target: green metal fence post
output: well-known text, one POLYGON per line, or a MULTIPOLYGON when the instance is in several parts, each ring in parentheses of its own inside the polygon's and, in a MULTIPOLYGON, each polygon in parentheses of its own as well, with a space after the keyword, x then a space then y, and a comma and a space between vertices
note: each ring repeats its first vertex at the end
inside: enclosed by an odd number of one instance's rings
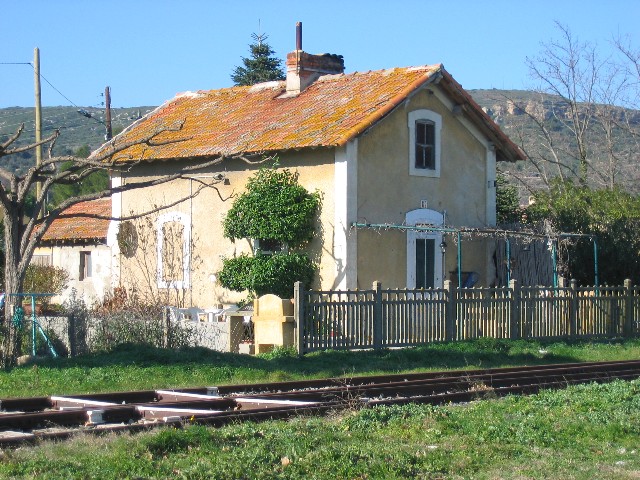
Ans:
POLYGON ((569 337, 572 339, 576 338, 577 334, 578 316, 578 305, 577 282, 574 278, 570 282, 570 291, 571 299, 569 332, 569 337))
POLYGON ((457 288, 462 288, 462 257, 461 238, 461 234, 458 230, 457 235, 457 269, 458 283, 457 288))
POLYGON ((557 253, 557 244, 556 240, 551 240, 552 244, 552 251, 553 273, 553 285, 554 289, 558 289, 558 269, 557 262, 558 264, 557 253))
POLYGON ((32 323, 32 354, 34 358, 36 355, 36 318, 36 312, 35 297, 33 294, 31 297, 31 317, 32 323))
POLYGON ((593 239, 594 259, 594 277, 596 292, 598 291, 599 283, 599 276, 598 255, 598 250, 597 239, 594 235, 593 239))
POLYGON ((511 284, 510 283, 511 277, 511 248, 509 236, 505 238, 506 259, 507 263, 506 267, 507 281, 507 285, 511 284))
POLYGON ((445 323, 445 340, 448 342, 453 341, 455 337, 455 289, 450 280, 444 280, 444 289, 446 292, 445 323))

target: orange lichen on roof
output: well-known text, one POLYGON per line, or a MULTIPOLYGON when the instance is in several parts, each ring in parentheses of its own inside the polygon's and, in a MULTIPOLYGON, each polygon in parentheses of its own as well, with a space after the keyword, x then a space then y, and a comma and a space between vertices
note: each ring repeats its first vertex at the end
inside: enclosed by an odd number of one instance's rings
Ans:
POLYGON ((56 218, 45 233, 41 241, 46 242, 58 243, 67 242, 82 242, 100 240, 106 240, 111 214, 111 198, 105 198, 76 204, 63 211, 60 217, 56 218))
POLYGON ((524 154, 483 111, 471 97, 440 64, 430 66, 408 67, 358 73, 326 75, 321 77, 298 94, 287 94, 285 82, 269 82, 246 87, 235 87, 217 90, 189 92, 178 95, 132 125, 110 142, 97 151, 94 156, 105 155, 110 147, 120 151, 113 156, 115 161, 146 160, 194 159, 221 155, 228 156, 239 154, 267 153, 293 149, 342 146, 373 125, 427 83, 437 83, 460 104, 466 107, 466 113, 496 146, 499 158, 512 161, 524 158, 524 154), (132 145, 124 150, 118 146, 132 145))
POLYGON ((322 76, 298 95, 286 95, 285 82, 271 82, 249 87, 238 87, 182 94, 177 96, 134 124, 117 137, 115 141, 131 143, 147 139, 159 131, 182 124, 178 131, 164 131, 156 136, 153 142, 136 144, 116 156, 120 159, 174 159, 275 151, 313 147, 329 147, 342 145, 369 127, 387 113, 419 86, 429 81, 442 69, 442 65, 432 65, 357 73, 322 76))

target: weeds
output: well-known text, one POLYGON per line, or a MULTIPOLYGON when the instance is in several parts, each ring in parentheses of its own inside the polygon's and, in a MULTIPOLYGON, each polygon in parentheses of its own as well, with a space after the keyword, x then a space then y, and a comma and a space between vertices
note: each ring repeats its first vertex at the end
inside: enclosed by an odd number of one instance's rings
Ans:
POLYGON ((299 358, 292 349, 277 349, 267 354, 254 356, 217 352, 201 347, 162 348, 140 343, 140 338, 135 338, 135 343, 113 344, 105 350, 73 358, 37 359, 42 379, 38 388, 34 388, 26 366, 0 372, 0 398, 39 395, 186 387, 221 384, 295 380, 306 378, 344 377, 465 368, 493 367, 587 361, 636 359, 640 357, 640 339, 611 343, 558 343, 543 345, 547 352, 543 359, 537 355, 540 343, 515 342, 506 352, 502 346, 499 353, 471 341, 460 344, 440 344, 408 349, 351 352, 339 351, 316 352, 299 358))
MULTIPOLYGON (((631 478, 640 468, 638 440, 640 433, 640 382, 617 382, 600 385, 581 385, 558 391, 545 391, 531 397, 509 397, 454 406, 409 405, 354 409, 324 418, 300 418, 284 422, 248 423, 216 429, 192 426, 132 436, 109 437, 109 441, 87 437, 73 439, 73 443, 47 444, 36 449, 25 448, 7 453, 0 463, 0 477, 13 478, 323 478, 631 478)), ((0 396, 18 396, 190 386, 289 379, 405 372, 460 366, 494 366, 632 358, 640 357, 640 340, 620 342, 566 343, 514 342, 467 342, 410 349, 358 352, 319 352, 300 358, 293 351, 281 349, 256 357, 216 352, 201 348, 166 349, 136 344, 120 344, 108 352, 39 363, 0 373, 0 396), (543 347, 547 351, 545 359, 536 354, 543 347)), ((479 395, 487 393, 486 385, 473 385, 479 395)))
POLYGON ((300 418, 284 421, 230 425, 219 429, 196 426, 163 430, 131 436, 102 438, 80 437, 69 443, 47 443, 37 448, 25 448, 7 453, 0 463, 0 477, 7 478, 160 478, 317 479, 510 478, 569 478, 589 480, 595 478, 634 478, 640 467, 640 454, 638 449, 640 381, 628 382, 617 381, 609 384, 576 386, 562 391, 547 391, 528 397, 512 397, 457 406, 404 405, 375 407, 328 418, 300 418))
POLYGON ((293 358, 298 357, 295 347, 291 346, 275 346, 270 351, 265 353, 259 354, 259 357, 269 360, 280 359, 289 359, 293 358))
POLYGON ((103 302, 90 309, 81 298, 78 298, 74 289, 64 306, 65 312, 69 319, 69 340, 72 356, 95 352, 108 352, 124 344, 144 344, 155 347, 178 348, 197 344, 197 332, 187 324, 171 321, 166 316, 166 312, 163 306, 143 303, 137 298, 130 298, 122 288, 117 290, 103 302))

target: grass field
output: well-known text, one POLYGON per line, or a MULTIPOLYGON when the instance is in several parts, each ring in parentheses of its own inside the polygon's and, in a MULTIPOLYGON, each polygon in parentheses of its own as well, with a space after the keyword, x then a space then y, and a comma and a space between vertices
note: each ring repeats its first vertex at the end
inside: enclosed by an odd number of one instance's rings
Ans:
POLYGON ((8 372, 0 372, 0 397, 12 397, 199 386, 328 377, 449 369, 480 368, 551 363, 630 359, 640 359, 640 340, 567 343, 547 343, 482 339, 475 341, 434 345, 410 349, 352 352, 328 351, 315 353, 299 358, 289 351, 277 351, 272 354, 256 357, 216 352, 201 348, 193 348, 182 350, 165 350, 139 345, 124 345, 109 353, 74 358, 44 359, 36 364, 15 368, 8 372))
MULTIPOLYGON (((142 434, 98 437, 79 436, 69 441, 0 452, 0 478, 156 478, 283 479, 506 478, 537 478, 616 479, 640 477, 640 381, 571 387, 565 391, 545 392, 532 396, 478 401, 458 406, 408 406, 346 411, 325 417, 233 425, 218 429, 187 425, 180 429, 165 429, 142 434)), ((468 368, 576 361, 609 360, 640 358, 640 341, 565 344, 563 343, 482 341, 380 352, 322 352, 299 359, 285 351, 257 358, 223 354, 197 349, 173 352, 128 345, 108 354, 36 364, 0 373, 0 397, 202 385, 451 368, 468 368)))

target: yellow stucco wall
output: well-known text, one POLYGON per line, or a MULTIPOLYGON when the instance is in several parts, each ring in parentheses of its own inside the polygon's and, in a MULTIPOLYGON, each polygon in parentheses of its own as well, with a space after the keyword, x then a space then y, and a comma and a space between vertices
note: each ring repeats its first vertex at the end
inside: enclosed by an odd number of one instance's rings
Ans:
MULTIPOLYGON (((447 226, 481 227, 487 225, 486 203, 487 199, 486 165, 487 150, 437 97, 423 89, 398 108, 358 140, 358 196, 357 221, 363 223, 403 225, 407 212, 421 207, 421 200, 427 200, 429 209, 446 213, 447 226), (412 111, 421 109, 431 110, 442 116, 441 145, 441 165, 439 178, 410 175, 408 114, 412 111)), ((405 287, 407 279, 407 236, 405 232, 386 230, 359 230, 358 235, 358 288, 369 288, 374 280, 382 281, 384 286, 395 288, 405 287)), ((482 284, 490 284, 492 275, 487 270, 487 247, 484 241, 467 242, 463 243, 463 270, 480 272, 482 284)), ((451 238, 445 237, 448 245, 444 270, 445 279, 457 268, 456 247, 451 238)))
MULTIPOLYGON (((194 179, 182 179, 150 188, 128 191, 122 194, 122 208, 119 214, 123 216, 149 211, 158 205, 166 205, 187 198, 176 205, 144 219, 138 219, 139 246, 135 256, 129 259, 121 255, 121 282, 125 285, 135 285, 140 291, 157 293, 169 302, 206 308, 222 304, 234 303, 245 298, 246 294, 229 291, 219 285, 216 276, 222 266, 222 257, 230 257, 252 250, 248 240, 238 240, 234 243, 223 237, 222 222, 225 214, 232 205, 234 196, 243 193, 247 179, 259 168, 238 160, 228 160, 218 166, 193 175, 194 179), (156 272, 157 258, 157 246, 155 218, 169 212, 179 212, 191 217, 192 246, 191 263, 191 288, 185 291, 182 299, 175 298, 175 289, 158 289, 156 272), (203 182, 209 181, 211 176, 224 171, 230 185, 216 184, 216 189, 206 188, 193 198, 189 198, 203 182)), ((279 166, 299 173, 299 182, 310 191, 319 191, 322 198, 320 217, 316 227, 318 234, 307 248, 308 253, 321 266, 315 288, 330 288, 334 276, 335 264, 331 256, 334 217, 333 188, 334 155, 332 149, 303 151, 279 156, 279 166)), ((151 165, 140 165, 135 171, 135 177, 130 175, 124 179, 125 183, 141 181, 160 175, 172 173, 175 166, 170 163, 156 162, 151 165)))
MULTIPOLYGON (((280 154, 280 167, 298 171, 301 184, 311 191, 319 190, 323 197, 316 238, 306 249, 321 268, 314 288, 330 289, 338 285, 336 269, 343 272, 357 264, 355 279, 346 284, 368 289, 375 279, 392 288, 402 288, 407 286, 407 232, 362 230, 350 235, 347 228, 336 228, 336 221, 348 225, 353 222, 403 225, 407 212, 420 208, 422 200, 427 200, 429 209, 446 213, 447 226, 481 227, 491 223, 487 216, 487 149, 451 111, 451 106, 441 102, 440 97, 423 89, 354 141, 355 159, 344 155, 345 149, 323 148, 280 154), (441 144, 441 168, 439 178, 410 175, 408 114, 420 108, 438 113, 442 119, 441 144), (352 170, 336 166, 336 157, 358 164, 352 170), (344 253, 357 251, 357 256, 344 253), (341 220, 341 212, 349 212, 341 220)), ((116 215, 139 213, 189 197, 210 176, 224 171, 230 185, 217 184, 216 189, 204 189, 196 197, 183 201, 161 213, 180 212, 192 219, 191 229, 194 248, 191 258, 191 287, 182 299, 166 298, 168 303, 205 308, 240 301, 246 294, 224 290, 216 280, 216 274, 221 269, 223 256, 229 257, 251 251, 246 239, 233 243, 222 236, 222 220, 233 201, 233 196, 243 192, 247 180, 257 167, 238 160, 229 160, 198 175, 203 178, 184 179, 147 189, 125 192, 122 196, 122 208, 116 215)), ((121 259, 120 279, 123 284, 166 294, 168 289, 157 289, 156 236, 152 217, 150 236, 141 240, 135 257, 121 259)), ((487 241, 464 239, 462 271, 475 271, 481 274, 480 284, 489 285, 493 278, 490 266, 491 247, 487 241)), ((148 179, 147 175, 171 174, 176 166, 170 162, 155 162, 139 166, 124 179, 125 183, 148 179)), ((455 241, 447 236, 448 245, 443 272, 444 279, 450 278, 457 265, 455 241)), ((443 262, 439 252, 435 261, 443 262)))

